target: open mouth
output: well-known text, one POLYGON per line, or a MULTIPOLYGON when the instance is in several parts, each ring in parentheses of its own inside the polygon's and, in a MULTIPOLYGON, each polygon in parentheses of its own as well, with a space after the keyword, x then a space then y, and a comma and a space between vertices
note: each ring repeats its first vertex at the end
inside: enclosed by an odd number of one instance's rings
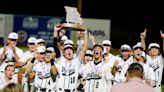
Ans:
POLYGON ((141 54, 137 54, 137 56, 141 56, 141 54))
POLYGON ((97 55, 100 53, 98 52, 94 53, 97 55))

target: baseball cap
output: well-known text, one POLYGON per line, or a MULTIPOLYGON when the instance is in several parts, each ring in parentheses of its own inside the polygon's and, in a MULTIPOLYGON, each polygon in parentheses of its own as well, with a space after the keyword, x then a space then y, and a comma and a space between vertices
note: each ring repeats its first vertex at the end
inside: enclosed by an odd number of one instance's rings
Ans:
POLYGON ((54 52, 55 51, 53 47, 49 47, 45 50, 48 51, 54 52))
POLYGON ((66 35, 64 35, 61 37, 61 41, 63 41, 63 42, 69 39, 68 38, 66 35))
POLYGON ((125 44, 121 46, 121 50, 131 50, 131 47, 129 45, 125 44))
POLYGON ((143 49, 142 45, 141 47, 141 42, 138 42, 137 44, 133 46, 133 50, 134 49, 140 48, 143 49))
POLYGON ((64 44, 64 50, 68 48, 74 49, 72 48, 74 47, 70 44, 66 44, 65 46, 64 44))
POLYGON ((37 53, 45 53, 46 49, 44 46, 41 46, 37 47, 37 53))
POLYGON ((10 32, 12 33, 9 33, 8 38, 9 39, 18 39, 18 34, 14 32, 10 32))
POLYGON ((156 43, 150 43, 148 47, 148 49, 155 48, 160 48, 160 45, 156 43))
POLYGON ((100 44, 95 44, 93 47, 93 49, 97 47, 99 47, 103 50, 104 50, 103 46, 100 44))
POLYGON ((37 39, 36 42, 36 44, 41 43, 45 43, 45 40, 44 40, 40 38, 41 39, 37 39))
POLYGON ((69 39, 65 41, 64 44, 64 45, 68 45, 68 44, 73 46, 74 44, 72 40, 69 39))
POLYGON ((87 50, 85 54, 87 57, 87 55, 92 56, 93 56, 93 52, 91 50, 87 50))
POLYGON ((104 45, 108 45, 111 46, 111 41, 107 40, 105 40, 101 43, 104 45))
POLYGON ((29 37, 28 39, 28 43, 36 43, 36 40, 38 40, 34 37, 29 37))

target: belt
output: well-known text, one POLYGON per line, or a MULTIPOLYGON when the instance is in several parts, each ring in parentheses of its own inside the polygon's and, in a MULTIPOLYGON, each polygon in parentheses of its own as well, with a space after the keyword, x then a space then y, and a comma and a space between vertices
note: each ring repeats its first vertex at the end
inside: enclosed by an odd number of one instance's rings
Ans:
POLYGON ((60 91, 64 90, 62 91, 66 92, 72 92, 76 90, 74 89, 65 89, 59 88, 60 91))
POLYGON ((44 92, 48 90, 48 91, 49 92, 51 92, 50 88, 49 90, 48 89, 44 88, 36 88, 36 90, 43 92, 44 92))
POLYGON ((153 88, 162 86, 160 85, 157 85, 153 86, 153 88))
POLYGON ((46 77, 39 77, 39 79, 46 79, 52 77, 50 76, 46 77))

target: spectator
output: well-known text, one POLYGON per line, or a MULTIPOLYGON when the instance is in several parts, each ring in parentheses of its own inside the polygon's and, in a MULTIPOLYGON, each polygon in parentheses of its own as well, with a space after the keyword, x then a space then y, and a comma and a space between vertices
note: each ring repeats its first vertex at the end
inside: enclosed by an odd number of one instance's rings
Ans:
POLYGON ((148 85, 143 82, 143 75, 144 77, 143 73, 143 69, 142 65, 141 65, 138 63, 134 63, 130 65, 127 72, 126 77, 127 77, 127 81, 125 83, 115 84, 112 88, 111 92, 155 92, 155 91, 152 87, 148 85))

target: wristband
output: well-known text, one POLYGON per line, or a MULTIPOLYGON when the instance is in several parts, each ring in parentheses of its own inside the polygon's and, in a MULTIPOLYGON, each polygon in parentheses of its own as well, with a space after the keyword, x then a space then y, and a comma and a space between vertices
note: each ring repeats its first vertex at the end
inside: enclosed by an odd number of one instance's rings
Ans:
POLYGON ((51 66, 55 65, 54 64, 53 60, 54 61, 55 60, 51 59, 51 66))
POLYGON ((34 63, 35 59, 34 57, 31 62, 32 63, 34 63))

